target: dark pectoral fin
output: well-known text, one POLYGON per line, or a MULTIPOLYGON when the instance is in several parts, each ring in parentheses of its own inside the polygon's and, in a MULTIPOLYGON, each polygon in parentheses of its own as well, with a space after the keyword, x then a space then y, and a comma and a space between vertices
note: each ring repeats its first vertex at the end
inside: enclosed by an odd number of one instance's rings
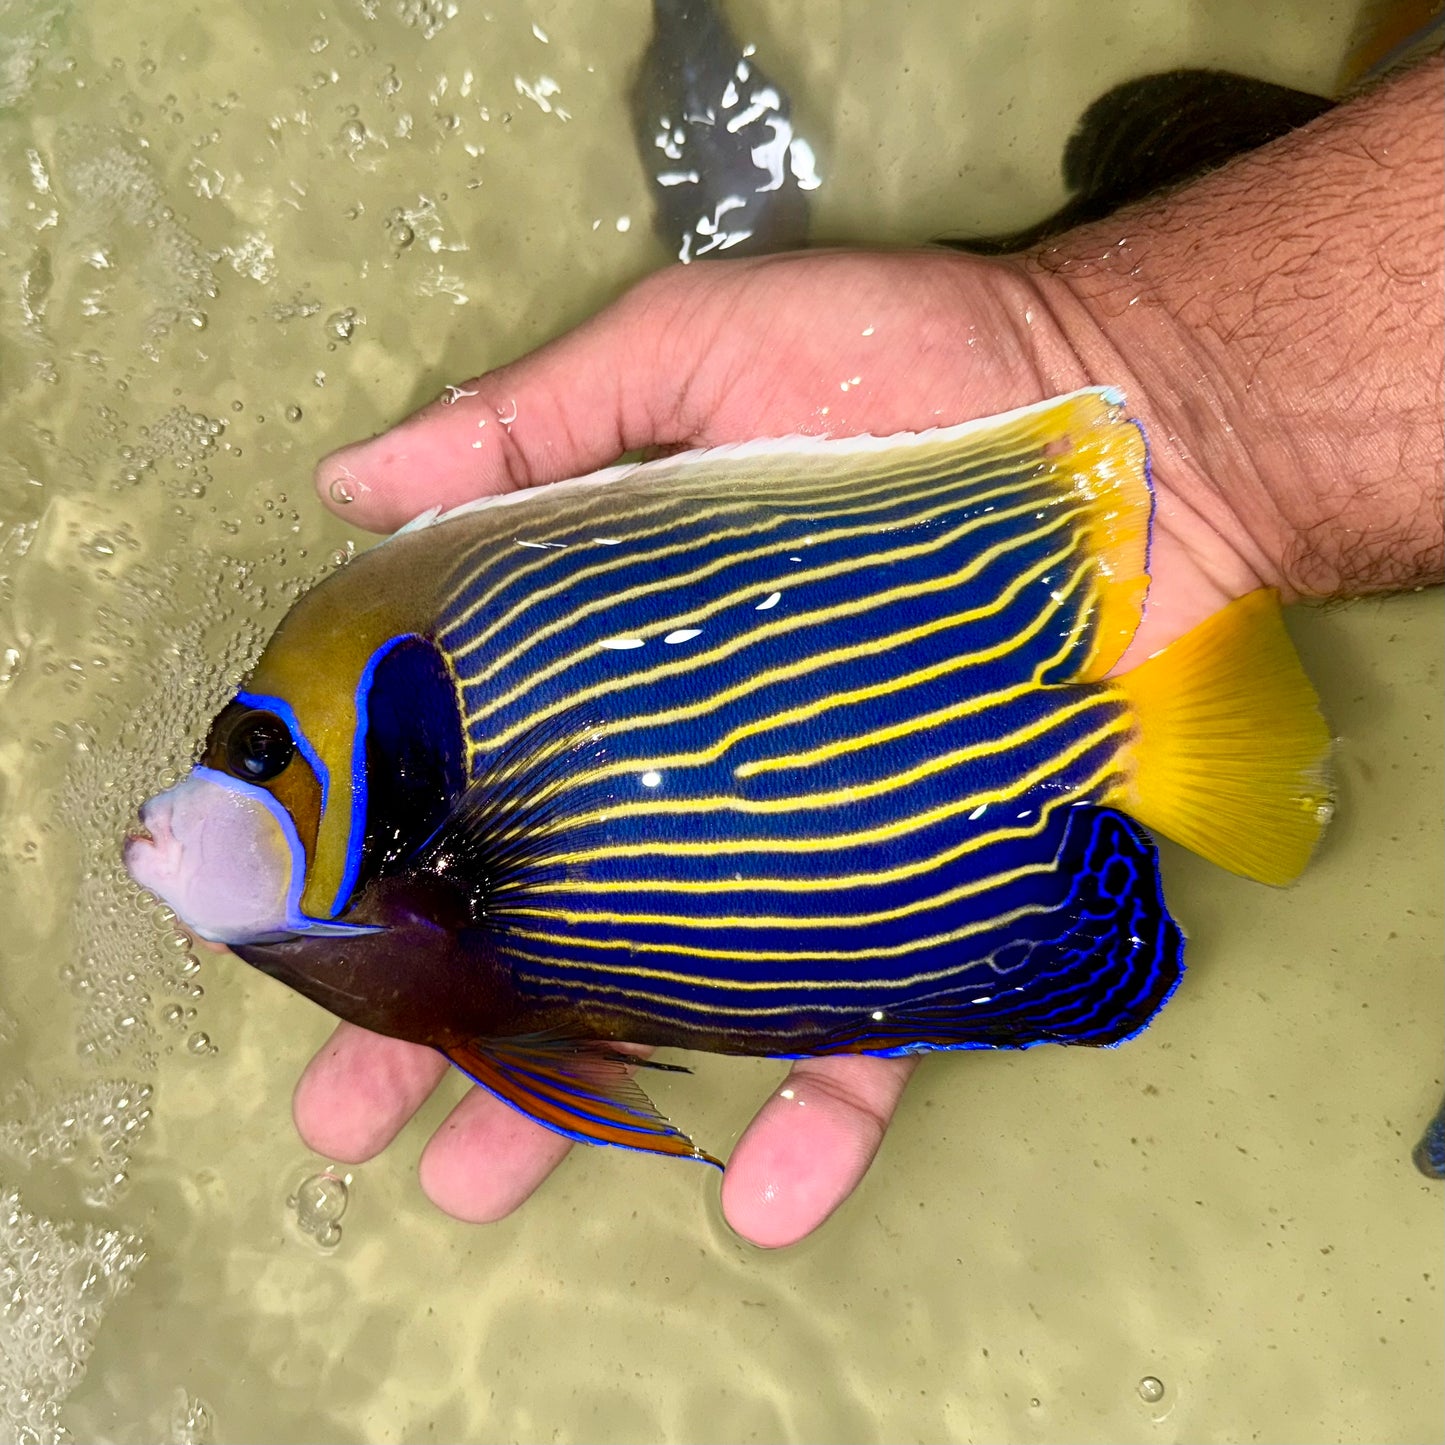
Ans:
POLYGON ((1141 1031, 1169 998, 1182 976, 1183 935, 1163 902, 1155 846, 1141 827, 1112 809, 1083 805, 1071 809, 1054 870, 1060 893, 1054 907, 1018 924, 1016 935, 968 973, 949 992, 841 1033, 831 1046, 838 1051, 896 1054, 953 1048, 1024 1048, 1048 1042, 1101 1046, 1119 1044, 1141 1031))
POLYGON ((491 899, 523 886, 542 868, 559 835, 565 835, 567 849, 588 846, 588 827, 570 827, 568 815, 587 814, 611 797, 610 782, 577 783, 578 774, 598 773, 606 757, 595 724, 571 710, 536 724, 491 758, 459 794, 416 856, 415 867, 469 883, 479 898, 491 899))
POLYGON ((551 1130, 575 1140, 699 1160, 721 1168, 720 1161, 698 1148, 693 1141, 663 1118, 632 1077, 629 1069, 646 1063, 594 1044, 538 1036, 484 1041, 442 1050, 451 1062, 489 1092, 551 1130))

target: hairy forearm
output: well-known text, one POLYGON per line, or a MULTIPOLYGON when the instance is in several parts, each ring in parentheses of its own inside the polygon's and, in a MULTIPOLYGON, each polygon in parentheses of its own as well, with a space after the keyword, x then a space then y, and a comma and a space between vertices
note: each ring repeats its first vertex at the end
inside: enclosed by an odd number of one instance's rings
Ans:
POLYGON ((1096 377, 1128 376, 1143 397, 1161 480, 1202 522, 1230 536, 1261 576, 1295 596, 1345 595, 1439 581, 1442 575, 1442 355, 1445 351, 1442 216, 1445 200, 1445 73, 1438 58, 1180 190, 1064 236, 1024 262, 1078 360, 1096 377))

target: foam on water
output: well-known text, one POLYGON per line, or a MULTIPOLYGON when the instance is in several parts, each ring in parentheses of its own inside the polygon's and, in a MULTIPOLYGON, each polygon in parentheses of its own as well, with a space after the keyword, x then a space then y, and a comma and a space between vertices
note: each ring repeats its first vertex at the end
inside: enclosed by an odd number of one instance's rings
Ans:
POLYGON ((60 1407, 81 1376, 108 1306, 131 1286, 133 1273, 145 1257, 136 1235, 88 1224, 74 1230, 27 1211, 17 1189, 0 1187, 0 1439, 30 1445, 66 1438, 60 1422, 60 1407))

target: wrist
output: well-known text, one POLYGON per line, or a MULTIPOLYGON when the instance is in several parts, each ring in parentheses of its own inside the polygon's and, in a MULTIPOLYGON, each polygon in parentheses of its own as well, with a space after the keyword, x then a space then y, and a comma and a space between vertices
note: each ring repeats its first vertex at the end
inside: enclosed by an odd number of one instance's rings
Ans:
POLYGON ((1441 205, 1440 67, 1433 63, 1178 192, 1066 235, 1043 251, 1016 259, 1054 324, 1041 333, 1043 371, 1120 383, 1148 429, 1161 502, 1177 512, 1173 525, 1201 546, 1213 532, 1255 578, 1294 596, 1340 595, 1438 580, 1441 564, 1441 205))

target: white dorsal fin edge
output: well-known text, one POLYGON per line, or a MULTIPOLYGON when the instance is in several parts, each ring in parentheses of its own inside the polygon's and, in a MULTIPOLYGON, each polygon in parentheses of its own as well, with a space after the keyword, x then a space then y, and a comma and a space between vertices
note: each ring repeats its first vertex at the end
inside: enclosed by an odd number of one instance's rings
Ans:
POLYGON ((704 464, 726 461, 742 462, 767 457, 820 457, 876 454, 905 447, 963 442, 982 432, 1008 424, 1082 396, 1094 395, 1110 407, 1122 408, 1126 405, 1123 391, 1113 386, 1097 386, 1058 396, 998 414, 947 427, 879 436, 868 434, 838 437, 795 434, 685 451, 649 461, 616 465, 581 476, 496 495, 486 495, 448 509, 433 505, 390 535, 402 536, 481 511, 525 502, 562 488, 599 486, 650 474, 671 476, 704 464))

